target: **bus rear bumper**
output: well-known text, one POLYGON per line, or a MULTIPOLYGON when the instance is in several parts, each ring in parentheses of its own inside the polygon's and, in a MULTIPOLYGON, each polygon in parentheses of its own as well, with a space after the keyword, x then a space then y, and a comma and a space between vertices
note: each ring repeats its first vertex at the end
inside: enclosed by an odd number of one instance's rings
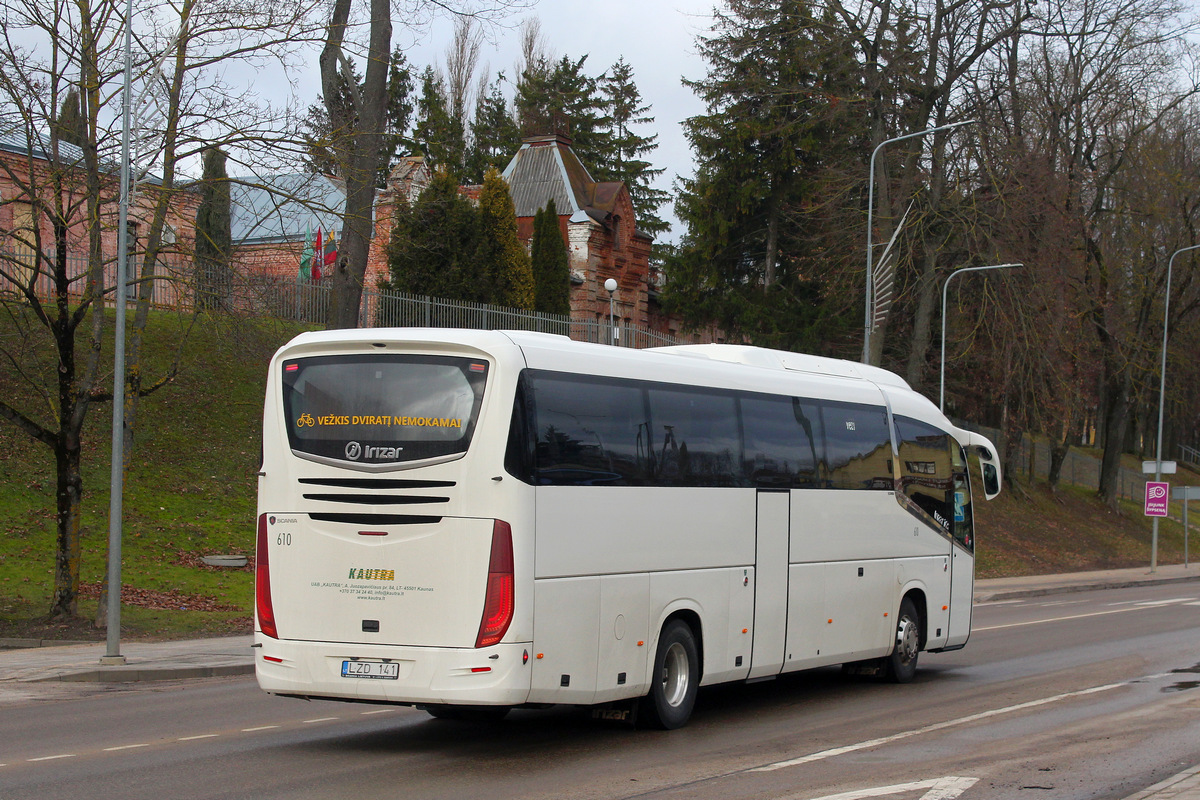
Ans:
POLYGON ((469 649, 326 643, 278 640, 256 633, 255 661, 256 677, 260 687, 268 693, 364 702, 415 704, 493 705, 512 706, 526 702, 530 691, 531 673, 528 644, 503 644, 481 649, 469 649), (343 663, 349 661, 394 663, 395 677, 343 677, 343 663))

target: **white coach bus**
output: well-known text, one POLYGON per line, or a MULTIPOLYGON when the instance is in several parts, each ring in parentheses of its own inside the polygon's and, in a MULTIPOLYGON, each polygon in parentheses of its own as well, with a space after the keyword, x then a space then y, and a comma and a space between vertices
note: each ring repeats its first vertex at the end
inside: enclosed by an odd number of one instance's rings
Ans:
POLYGON ((699 685, 762 679, 801 669, 840 664, 908 681, 921 652, 960 649, 971 631, 974 538, 967 451, 979 455, 986 498, 1000 492, 999 465, 991 442, 954 425, 894 373, 850 362, 733 345, 678 346, 638 351, 536 333, 431 329, 367 329, 302 334, 276 352, 267 381, 258 508, 255 637, 257 682, 270 694, 418 706, 439 717, 500 717, 513 707, 570 704, 635 709, 641 723, 675 729, 689 720, 699 685))

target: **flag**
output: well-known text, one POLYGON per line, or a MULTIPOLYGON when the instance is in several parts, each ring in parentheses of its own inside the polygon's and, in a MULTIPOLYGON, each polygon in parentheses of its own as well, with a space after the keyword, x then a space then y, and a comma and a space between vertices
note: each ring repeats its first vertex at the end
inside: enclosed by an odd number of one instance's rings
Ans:
POLYGON ((312 272, 312 280, 316 282, 321 280, 323 272, 322 271, 323 261, 322 230, 318 227, 315 240, 313 247, 312 272))
POLYGON ((332 272, 336 263, 338 254, 337 242, 332 231, 327 234, 323 257, 323 274, 328 274, 332 272))
POLYGON ((313 242, 311 225, 306 225, 306 232, 305 241, 300 260, 298 277, 297 279, 298 283, 308 283, 311 279, 312 250, 313 242))

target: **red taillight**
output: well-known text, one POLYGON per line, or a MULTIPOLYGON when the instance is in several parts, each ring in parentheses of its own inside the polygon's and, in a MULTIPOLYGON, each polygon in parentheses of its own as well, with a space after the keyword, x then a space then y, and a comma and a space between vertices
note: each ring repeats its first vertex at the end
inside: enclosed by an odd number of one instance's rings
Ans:
POLYGON ((476 643, 477 648, 490 646, 499 642, 506 632, 512 620, 514 605, 513 551, 511 529, 508 523, 495 519, 493 529, 492 540, 484 607, 476 643))
POLYGON ((273 610, 270 587, 268 548, 268 529, 267 514, 259 516, 255 568, 255 584, 256 606, 259 628, 263 634, 278 639, 278 635, 273 610))

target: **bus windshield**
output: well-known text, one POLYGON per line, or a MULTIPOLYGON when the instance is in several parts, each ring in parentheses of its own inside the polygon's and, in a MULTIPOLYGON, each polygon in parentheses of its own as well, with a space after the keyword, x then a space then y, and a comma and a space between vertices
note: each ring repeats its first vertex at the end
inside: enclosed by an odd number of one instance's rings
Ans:
POLYGON ((290 448, 297 455, 311 460, 374 468, 425 460, 460 456, 467 451, 481 403, 489 365, 480 359, 438 356, 376 354, 299 358, 283 362, 283 398, 290 448))

